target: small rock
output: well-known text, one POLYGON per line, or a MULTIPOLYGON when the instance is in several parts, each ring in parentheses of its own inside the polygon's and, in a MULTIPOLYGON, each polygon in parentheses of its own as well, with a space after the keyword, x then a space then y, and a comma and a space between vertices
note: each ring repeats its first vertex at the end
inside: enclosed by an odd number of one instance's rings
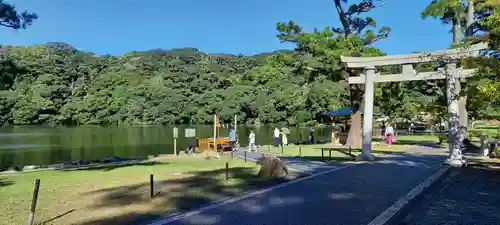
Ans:
POLYGON ((281 179, 285 178, 288 174, 288 169, 284 163, 284 162, 279 159, 278 157, 274 156, 264 156, 264 157, 261 161, 261 167, 259 172, 259 176, 263 178, 274 178, 281 179))
POLYGON ((8 168, 7 171, 12 172, 21 172, 22 170, 23 169, 19 166, 12 166, 8 168))
POLYGON ((39 166, 31 165, 26 165, 28 166, 24 166, 22 170, 24 171, 29 170, 34 170, 39 168, 39 166))

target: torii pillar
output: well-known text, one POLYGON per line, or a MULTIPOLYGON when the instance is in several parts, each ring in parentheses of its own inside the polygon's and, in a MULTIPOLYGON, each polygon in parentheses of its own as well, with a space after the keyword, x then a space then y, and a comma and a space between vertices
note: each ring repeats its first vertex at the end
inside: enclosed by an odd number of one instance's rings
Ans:
POLYGON ((362 154, 357 156, 357 160, 363 160, 372 161, 376 158, 372 154, 372 143, 373 121, 373 114, 374 92, 374 88, 375 66, 366 66, 365 69, 365 86, 363 119, 362 132, 362 154))

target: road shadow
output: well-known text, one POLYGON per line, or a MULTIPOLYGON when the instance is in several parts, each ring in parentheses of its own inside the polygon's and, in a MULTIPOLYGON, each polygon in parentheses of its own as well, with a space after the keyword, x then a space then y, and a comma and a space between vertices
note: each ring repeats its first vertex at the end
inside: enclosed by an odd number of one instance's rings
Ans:
POLYGON ((348 156, 350 157, 346 157, 332 156, 333 157, 326 156, 323 158, 320 156, 283 156, 279 158, 289 161, 296 160, 298 159, 306 162, 310 161, 328 163, 338 163, 354 161, 355 159, 355 155, 354 157, 348 156))
MULTIPOLYGON (((392 145, 410 145, 423 146, 433 148, 441 148, 441 146, 437 141, 423 140, 398 140, 398 138, 396 135, 394 144, 392 145)), ((385 139, 379 137, 375 137, 374 136, 373 141, 380 142, 385 142, 385 139)))
MULTIPOLYGON (((314 174, 326 171, 336 167, 340 167, 350 162, 355 162, 358 155, 361 154, 361 149, 351 149, 344 147, 327 147, 332 150, 332 155, 330 156, 329 151, 324 151, 323 157, 315 155, 313 156, 308 155, 286 156, 277 156, 286 163, 289 168, 307 174, 314 174), (341 152, 341 155, 337 154, 341 152)), ((403 159, 409 159, 420 162, 422 157, 426 160, 435 160, 442 159, 443 155, 445 152, 435 148, 429 147, 421 146, 416 148, 421 150, 415 150, 415 148, 411 148, 404 152, 376 150, 372 150, 372 153, 379 154, 372 163, 375 163, 383 161, 387 161, 387 158, 392 158, 397 157, 403 159)), ((259 162, 266 153, 267 152, 250 152, 246 154, 248 158, 256 158, 259 162)), ((321 150, 321 146, 316 149, 319 153, 321 150)))
MULTIPOLYGON (((328 173, 309 180, 289 185, 274 191, 255 196, 249 199, 231 203, 219 209, 215 209, 204 212, 190 220, 184 220, 173 224, 287 224, 288 217, 299 224, 324 224, 328 222, 336 224, 365 224, 391 205, 395 200, 405 194, 432 172, 434 167, 444 159, 424 155, 419 158, 406 153, 399 153, 387 158, 381 158, 374 162, 362 164, 332 173, 328 173), (363 209, 363 216, 355 217, 349 216, 352 211, 363 209), (237 217, 242 220, 234 221, 237 217)), ((237 167, 228 170, 229 180, 225 180, 226 169, 185 174, 177 178, 154 180, 154 198, 150 199, 150 187, 148 183, 101 189, 86 192, 81 194, 79 198, 86 199, 88 203, 69 215, 54 221, 61 223, 77 218, 87 218, 77 224, 84 225, 103 225, 107 224, 126 225, 147 224, 152 221, 162 218, 168 213, 174 214, 188 211, 207 205, 216 200, 241 195, 244 190, 256 190, 290 181, 288 180, 263 180, 256 176, 256 169, 237 167)))
POLYGON ((450 168, 450 172, 434 187, 426 192, 419 201, 405 208, 390 224, 399 225, 442 224, 497 224, 500 219, 500 214, 498 211, 498 204, 500 201, 500 194, 497 189, 500 185, 500 162, 481 162, 470 160, 468 167, 462 168, 450 168))
POLYGON ((222 169, 218 170, 193 173, 188 174, 181 178, 164 180, 154 180, 154 198, 150 199, 150 184, 146 183, 103 189, 87 192, 82 194, 81 198, 90 198, 95 199, 92 204, 87 207, 87 210, 100 211, 115 212, 113 216, 99 215, 93 216, 93 219, 78 224, 85 225, 98 225, 117 224, 115 225, 141 224, 146 223, 168 213, 174 213, 183 212, 194 209, 201 206, 209 204, 219 199, 236 196, 249 189, 257 189, 289 181, 289 179, 281 180, 264 180, 258 177, 255 169, 239 167, 237 168, 230 168, 228 171, 229 180, 225 180, 226 170, 222 169))
POLYGON ((376 161, 365 163, 328 173, 324 173, 314 176, 307 180, 284 186, 276 190, 264 193, 217 208, 210 209, 169 224, 173 225, 216 224, 293 224, 314 224, 367 224, 385 210, 436 171, 444 160, 443 156, 438 157, 423 155, 416 158, 408 154, 402 153, 391 157, 381 158, 376 161), (352 216, 354 211, 359 216, 352 216))

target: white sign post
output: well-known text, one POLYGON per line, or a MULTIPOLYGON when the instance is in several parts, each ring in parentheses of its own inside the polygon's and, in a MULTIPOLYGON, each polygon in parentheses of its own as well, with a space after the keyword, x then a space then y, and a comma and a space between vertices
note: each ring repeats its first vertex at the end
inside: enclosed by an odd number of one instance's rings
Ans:
POLYGON ((178 132, 178 128, 176 127, 174 127, 173 130, 174 148, 174 155, 177 155, 177 144, 178 132))
POLYGON ((185 131, 185 137, 189 139, 192 139, 193 151, 194 154, 196 151, 196 144, 197 146, 196 139, 196 130, 193 128, 186 128, 185 131))
POLYGON ((186 128, 185 131, 185 137, 188 138, 192 138, 196 136, 195 133, 195 129, 193 128, 186 128))

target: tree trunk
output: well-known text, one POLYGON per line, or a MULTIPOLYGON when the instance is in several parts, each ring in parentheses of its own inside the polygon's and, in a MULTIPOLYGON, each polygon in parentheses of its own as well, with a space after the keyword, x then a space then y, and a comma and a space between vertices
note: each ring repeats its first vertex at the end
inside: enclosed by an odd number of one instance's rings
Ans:
POLYGON ((474 0, 468 0, 467 14, 466 25, 466 37, 470 37, 473 36, 473 29, 472 25, 474 24, 474 10, 475 12, 474 5, 474 0))
POLYGON ((351 29, 344 9, 341 3, 341 0, 334 0, 336 10, 337 10, 339 17, 339 19, 344 29, 344 34, 346 38, 350 33, 351 35, 351 29))
POLYGON ((453 18, 453 25, 452 29, 453 39, 453 44, 455 45, 460 44, 461 38, 461 30, 460 19, 458 18, 453 18))
MULTIPOLYGON (((459 109, 459 117, 460 125, 466 127, 468 126, 468 113, 466 108, 467 102, 467 84, 465 79, 463 79, 461 84, 460 87, 464 89, 460 94, 459 97, 458 101, 459 109)), ((474 0, 468 0, 467 14, 466 25, 466 37, 470 37, 473 36, 473 29, 472 25, 474 24, 474 0)))
POLYGON ((353 112, 351 118, 351 123, 348 135, 347 141, 347 145, 354 149, 361 149, 362 147, 361 136, 361 112, 360 112, 361 94, 360 85, 350 85, 351 105, 353 112))

